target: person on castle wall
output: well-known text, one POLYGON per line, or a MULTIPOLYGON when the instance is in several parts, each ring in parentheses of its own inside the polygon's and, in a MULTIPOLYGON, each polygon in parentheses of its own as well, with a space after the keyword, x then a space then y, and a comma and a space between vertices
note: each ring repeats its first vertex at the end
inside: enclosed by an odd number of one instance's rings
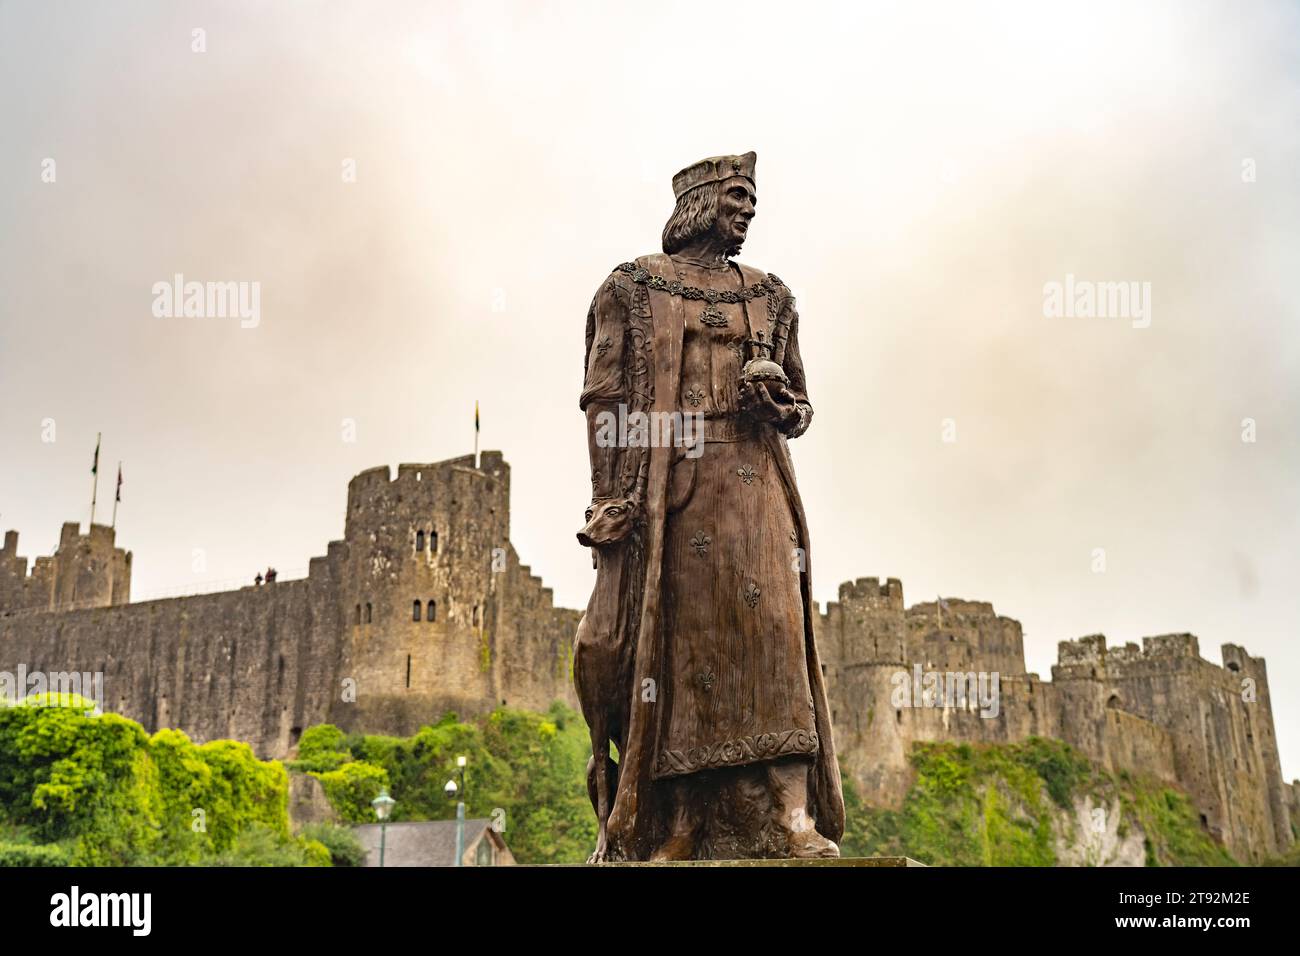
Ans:
POLYGON ((272 567, 268 567, 265 578, 267 583, 275 583, 277 576, 277 571, 272 567))
POLYGON ((807 527, 786 442, 803 434, 812 418, 798 342, 798 318, 792 294, 777 277, 735 261, 756 211, 755 153, 704 159, 673 177, 676 206, 662 234, 662 251, 616 267, 595 294, 586 320, 585 385, 578 403, 587 415, 592 494, 579 542, 596 553, 597 583, 575 639, 574 676, 594 747, 587 782, 600 829, 592 861, 837 856, 844 825, 843 796, 813 628, 807 527), (702 436, 683 429, 670 441, 648 441, 634 431, 612 435, 612 423, 648 413, 678 414, 703 422, 702 436))
POLYGON ((263 575, 259 572, 255 577, 255 586, 260 587, 263 582, 263 575))

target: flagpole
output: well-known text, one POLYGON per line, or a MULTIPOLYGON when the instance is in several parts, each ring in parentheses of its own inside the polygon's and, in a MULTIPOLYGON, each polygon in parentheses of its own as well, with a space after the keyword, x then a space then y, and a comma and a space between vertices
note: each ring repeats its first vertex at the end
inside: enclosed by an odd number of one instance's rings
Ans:
POLYGON ((479 466, 479 406, 476 399, 475 418, 474 456, 474 466, 476 470, 479 466))
POLYGON ((113 508, 111 528, 115 529, 117 511, 120 500, 121 476, 121 462, 119 462, 118 477, 113 508))
POLYGON ((96 507, 97 497, 98 463, 102 433, 97 433, 97 441, 92 469, 92 501, 90 519, 90 526, 93 527, 96 507))

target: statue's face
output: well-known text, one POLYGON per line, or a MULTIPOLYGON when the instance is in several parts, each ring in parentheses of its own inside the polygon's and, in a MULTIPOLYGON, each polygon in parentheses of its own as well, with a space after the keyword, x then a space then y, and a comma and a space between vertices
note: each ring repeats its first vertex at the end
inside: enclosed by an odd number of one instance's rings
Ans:
POLYGON ((754 216, 757 199, 753 186, 747 178, 736 176, 726 180, 721 185, 717 215, 714 228, 720 238, 728 248, 739 248, 745 240, 750 223, 754 216))

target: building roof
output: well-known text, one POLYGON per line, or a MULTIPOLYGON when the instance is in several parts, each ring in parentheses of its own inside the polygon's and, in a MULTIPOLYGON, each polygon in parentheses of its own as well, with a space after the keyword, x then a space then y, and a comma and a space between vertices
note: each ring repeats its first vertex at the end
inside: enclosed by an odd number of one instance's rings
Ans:
MULTIPOLYGON (((390 822, 386 828, 384 863, 386 867, 402 867, 455 866, 456 820, 390 822)), ((472 863, 475 849, 485 835, 497 845, 501 856, 513 861, 500 835, 491 830, 491 819, 481 818, 465 820, 465 855, 472 863)), ((379 866, 380 824, 354 825, 353 830, 365 851, 364 866, 379 866)))

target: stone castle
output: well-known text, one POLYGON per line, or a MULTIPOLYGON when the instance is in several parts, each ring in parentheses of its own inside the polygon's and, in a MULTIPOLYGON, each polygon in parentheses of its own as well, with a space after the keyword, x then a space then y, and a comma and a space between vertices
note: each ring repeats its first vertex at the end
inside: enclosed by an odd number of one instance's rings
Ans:
POLYGON ((1065 740, 1107 769, 1148 775, 1185 791, 1198 811, 1202 826, 1243 862, 1272 856, 1291 848, 1300 816, 1300 780, 1287 785, 1282 778, 1265 663, 1235 644, 1222 645, 1223 667, 1202 659, 1194 634, 1167 634, 1109 649, 1102 634, 1060 642, 1050 683, 1025 670, 1021 624, 995 613, 991 603, 951 599, 904 606, 901 582, 868 578, 840 585, 839 596, 820 617, 818 647, 827 676, 833 726, 843 774, 854 777, 871 803, 897 804, 910 784, 906 756, 913 741, 1016 742, 1035 735, 1065 740), (959 676, 998 672, 997 715, 984 716, 971 685, 955 700, 913 695, 907 707, 895 707, 900 682, 912 683, 917 672, 959 676))
MULTIPOLYGON (((509 540, 510 468, 498 451, 440 462, 369 469, 349 482, 344 535, 311 561, 306 578, 217 593, 130 603, 131 554, 117 547, 112 528, 64 524, 56 553, 29 563, 18 555, 18 533, 7 531, 0 557, 0 672, 101 673, 105 706, 154 730, 177 726, 199 741, 228 737, 245 741, 262 757, 285 757, 305 727, 327 721, 348 729, 407 735, 449 710, 472 716, 502 705, 541 710, 557 699, 577 708, 570 670, 572 639, 582 612, 555 607, 552 594, 519 558, 509 540)), ((910 785, 907 755, 913 741, 1013 742, 1034 735, 1064 739, 1107 768, 1148 774, 1188 792, 1205 828, 1241 860, 1258 860, 1291 847, 1299 785, 1283 782, 1264 663, 1235 644, 1222 646, 1223 667, 1202 659, 1193 634, 1165 635, 1111 649, 1099 635, 1061 643, 1050 683, 1025 670, 1021 625, 984 603, 951 599, 905 607, 900 581, 869 578, 840 585, 839 598, 815 617, 841 766, 871 804, 896 805, 910 785), (899 687, 927 674, 976 676, 998 674, 995 715, 976 696, 898 699, 899 687)))
POLYGON ((197 740, 231 738, 247 741, 261 756, 282 757, 295 746, 302 729, 325 720, 350 728, 409 734, 449 709, 471 715, 501 704, 543 711, 556 698, 575 704, 569 671, 570 645, 581 613, 554 607, 551 591, 520 562, 509 540, 510 469, 499 452, 485 452, 476 468, 472 456, 432 464, 399 466, 395 479, 386 465, 360 473, 349 484, 344 536, 311 561, 306 578, 210 594, 128 603, 131 555, 115 547, 114 531, 96 524, 83 536, 76 523, 65 524, 55 555, 36 559, 30 575, 17 552, 17 533, 8 531, 0 558, 0 671, 103 673, 105 709, 126 715, 150 729, 180 727, 197 740))

